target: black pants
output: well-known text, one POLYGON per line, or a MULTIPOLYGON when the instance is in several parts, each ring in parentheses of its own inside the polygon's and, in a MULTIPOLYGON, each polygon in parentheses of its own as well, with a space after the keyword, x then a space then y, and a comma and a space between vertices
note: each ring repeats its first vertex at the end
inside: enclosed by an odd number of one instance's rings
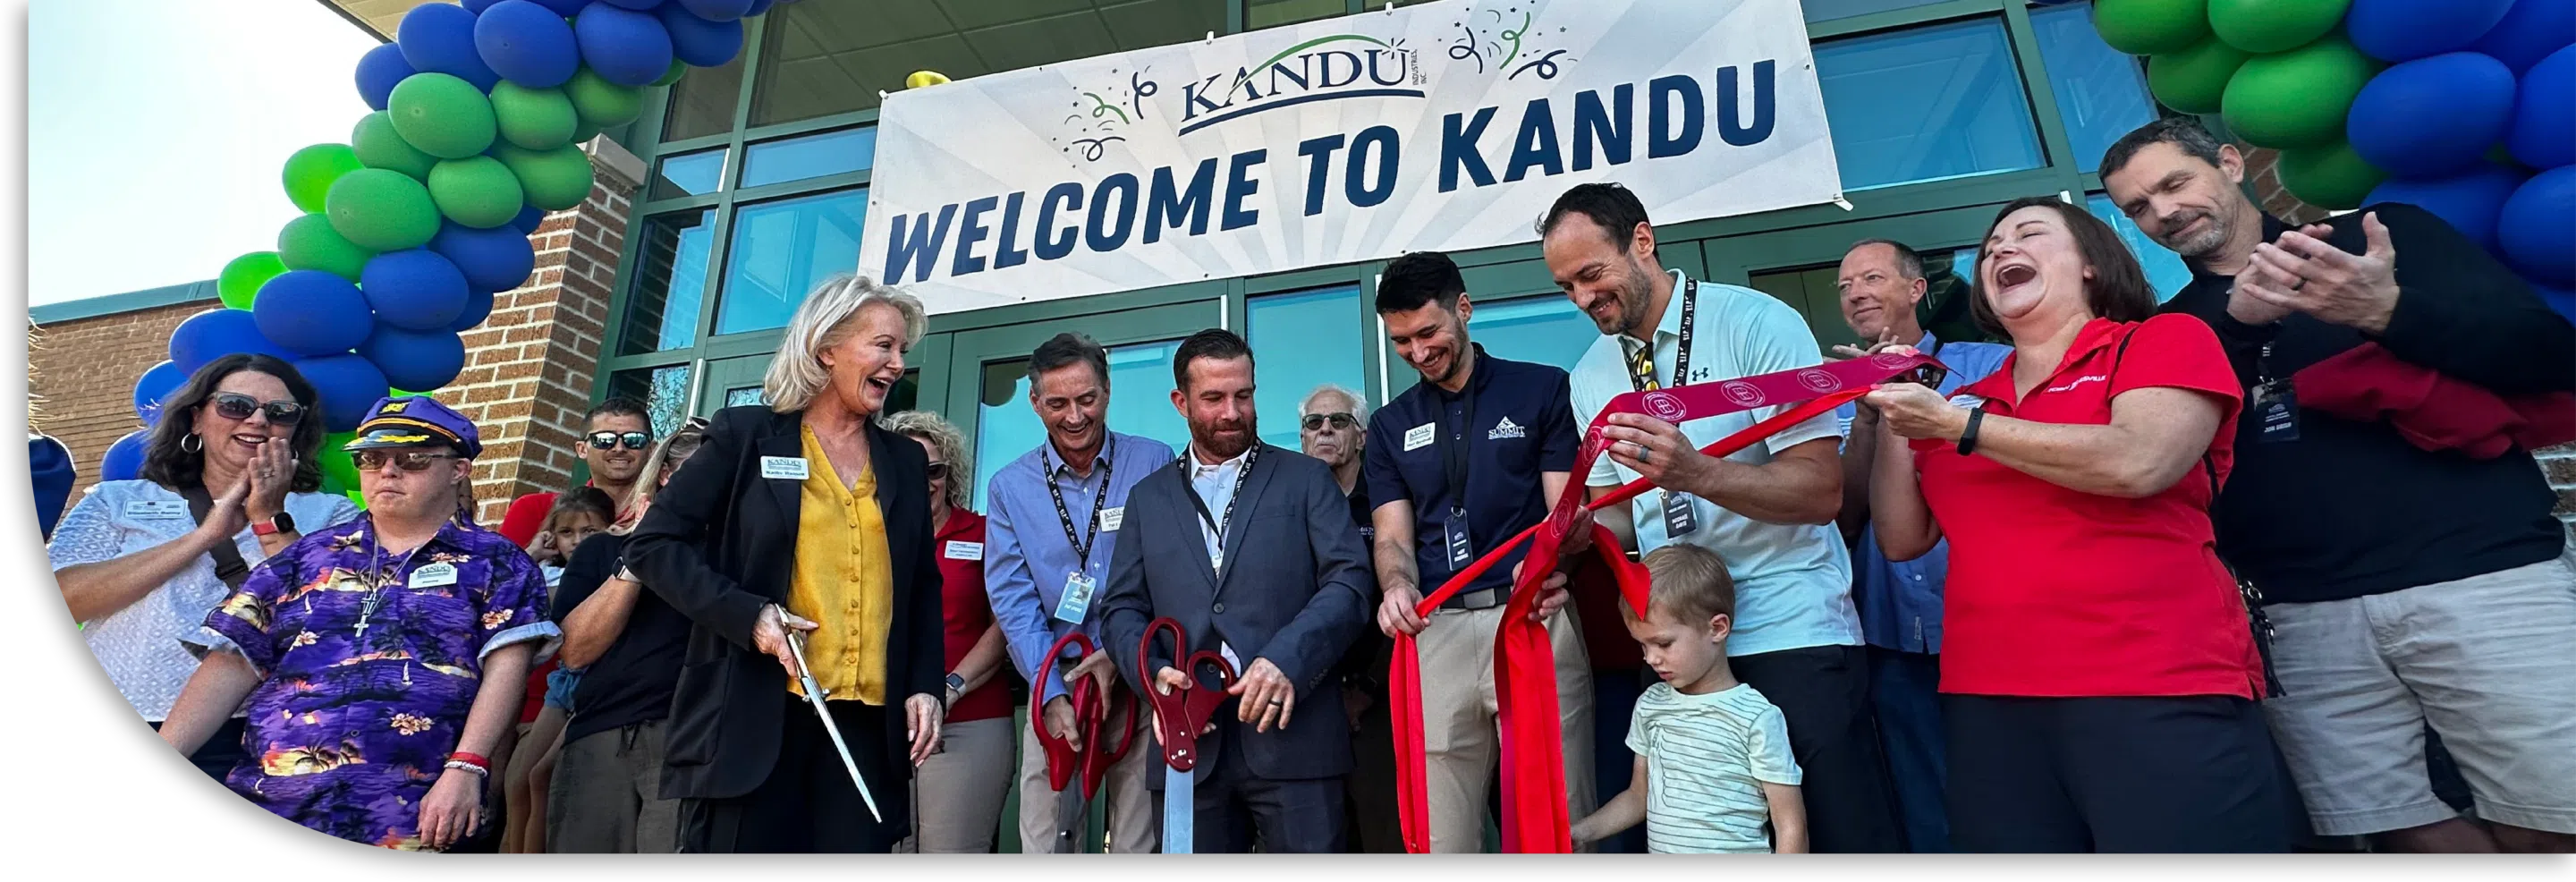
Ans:
POLYGON ((1870 701, 1864 646, 1816 646, 1733 657, 1727 660, 1737 679, 1751 685, 1783 713, 1794 757, 1802 771, 1801 796, 1807 816, 1811 850, 1818 853, 1898 853, 1906 848, 1870 701))
MULTIPOLYGON (((1387 696, 1382 689, 1371 694, 1371 705, 1356 718, 1356 729, 1351 737, 1355 765, 1345 784, 1347 819, 1343 842, 1351 852, 1404 854, 1396 784, 1398 777, 1393 741, 1392 718, 1387 696)), ((1345 690, 1358 688, 1346 683, 1345 690)))
POLYGON ((717 853, 889 853, 910 828, 910 769, 888 769, 888 708, 851 701, 827 701, 839 730, 884 816, 881 822, 872 817, 811 706, 800 696, 781 694, 787 702, 778 758, 766 780, 748 794, 730 799, 683 800, 679 813, 683 851, 717 853))
POLYGON ((1244 853, 1252 851, 1257 839, 1261 851, 1269 853, 1330 853, 1342 850, 1344 792, 1341 778, 1286 780, 1259 778, 1248 768, 1239 745, 1231 742, 1242 725, 1229 721, 1235 711, 1231 701, 1216 713, 1221 722, 1216 732, 1202 737, 1202 743, 1210 739, 1227 739, 1219 748, 1217 769, 1194 786, 1196 851, 1200 853, 1244 853))
MULTIPOLYGON (((226 721, 187 759, 202 772, 222 783, 235 766, 249 762, 249 756, 243 745, 246 734, 246 719, 236 717, 226 721)), ((158 722, 150 722, 150 726, 157 732, 163 725, 158 722)))
POLYGON ((2283 821, 2285 790, 2264 718, 2254 702, 2234 696, 2045 698, 1943 695, 1948 761, 1948 816, 1953 844, 1961 852, 2122 852, 2207 853, 2287 852, 2290 829, 2283 821))

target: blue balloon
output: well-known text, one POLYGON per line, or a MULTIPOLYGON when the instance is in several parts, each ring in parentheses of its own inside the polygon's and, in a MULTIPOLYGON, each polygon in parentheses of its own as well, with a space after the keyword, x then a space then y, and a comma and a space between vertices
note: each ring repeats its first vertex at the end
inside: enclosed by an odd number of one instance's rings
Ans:
POLYGON ((502 78, 529 88, 553 88, 569 81, 578 69, 580 58, 571 26, 558 14, 529 0, 500 0, 476 19, 473 37, 480 59, 502 78))
POLYGON ((772 0, 754 0, 750 7, 744 12, 743 17, 752 17, 760 15, 772 8, 773 4, 772 0))
POLYGON ((468 11, 479 15, 497 2, 499 0, 461 0, 460 5, 468 11))
POLYGON ((355 69, 356 86, 361 97, 371 109, 381 111, 387 109, 390 93, 397 83, 417 72, 402 55, 401 49, 397 44, 387 43, 369 50, 362 56, 355 69))
POLYGON ((517 288, 534 270, 534 247, 525 234, 510 226, 481 230, 443 221, 440 231, 428 245, 428 249, 446 258, 462 272, 470 288, 489 291, 517 288))
POLYGON ((104 481, 135 480, 139 478, 149 440, 150 429, 135 431, 119 438, 104 452, 99 465, 99 478, 104 481))
POLYGON ((196 314, 180 323, 173 331, 169 343, 169 358, 182 371, 191 374, 216 358, 235 353, 250 353, 271 355, 283 359, 293 358, 293 354, 264 337, 250 311, 218 307, 196 314))
POLYGON ((576 16, 582 12, 586 6, 590 5, 590 0, 534 0, 540 4, 562 16, 568 18, 576 16))
POLYGON ((488 317, 495 305, 496 292, 477 290, 469 293, 467 306, 459 316, 457 320, 449 325, 449 331, 460 332, 470 330, 482 324, 488 317))
POLYGON ((347 351, 365 339, 375 322, 366 297, 350 281, 322 270, 292 270, 269 280, 259 288, 259 300, 269 302, 265 307, 255 303, 251 313, 262 336, 299 357, 347 351))
POLYGON ((2521 80, 2522 88, 2512 110, 2510 132, 2506 140, 2507 151, 2518 161, 2535 169, 2549 169, 2576 163, 2576 45, 2559 49, 2531 67, 2521 80))
POLYGON ((468 284, 461 270, 445 258, 424 248, 382 253, 371 259, 362 270, 361 289, 382 324, 417 330, 441 330, 458 317, 467 304, 468 284))
POLYGON ((752 0, 674 0, 674 4, 685 9, 689 14, 708 21, 732 21, 747 15, 752 5, 752 0))
POLYGON ((524 206, 520 213, 510 222, 509 226, 519 231, 523 236, 534 234, 542 224, 547 214, 544 210, 531 206, 524 206))
POLYGON ((2576 322, 2576 289, 2555 288, 2534 284, 2534 290, 2546 305, 2572 322, 2576 322))
POLYGON ((149 367, 138 379, 132 394, 136 415, 147 424, 155 423, 161 410, 161 401, 188 379, 189 373, 178 368, 175 362, 166 360, 149 367))
POLYGON ((2503 138, 2515 107, 2515 75, 2499 61, 2473 52, 2452 52, 2397 64, 2372 77, 2354 100, 2347 119, 2347 137, 2356 155, 2394 177, 2433 178, 2460 172, 2479 162, 2490 147, 2503 138))
POLYGON ((664 0, 601 0, 599 1, 627 9, 639 11, 648 11, 660 6, 664 5, 664 0))
POLYGON ((397 44, 403 57, 416 71, 446 73, 465 80, 482 90, 489 91, 500 78, 478 55, 474 37, 476 15, 462 7, 443 3, 425 3, 411 9, 399 23, 397 44))
POLYGON ((2490 251, 2495 249, 2498 213, 2505 201, 2525 179, 2519 171, 2492 164, 2482 164, 2463 174, 2439 179, 2390 179, 2368 193, 2365 203, 2398 202, 2414 204, 2442 218, 2462 234, 2490 251))
POLYGON ((671 37, 654 14, 629 10, 603 4, 593 4, 575 20, 573 27, 582 60, 607 82, 639 88, 648 85, 667 73, 673 58, 671 37))
POLYGON ((2497 223, 2497 245, 2507 263, 2535 283, 2562 288, 2576 286, 2576 166, 2563 166, 2536 174, 2504 201, 2497 223))
POLYGON ((2518 0, 2499 23, 2467 48, 2498 59, 2520 76, 2545 57, 2560 48, 2576 43, 2576 3, 2569 0, 2518 0))
POLYGON ((2514 0, 2352 0, 2343 23, 2351 43, 2365 54, 2384 61, 2401 62, 2464 48, 2489 32, 2508 12, 2514 0))
POLYGON ((669 36, 675 56, 681 61, 696 67, 718 67, 730 62, 743 46, 743 27, 740 20, 711 21, 689 14, 680 4, 663 5, 655 12, 669 36))
POLYGON ((367 411, 390 392, 389 383, 381 371, 365 358, 350 353, 339 353, 296 360, 293 365, 318 392, 326 430, 332 432, 351 432, 362 422, 367 411))
POLYGON ((455 378, 465 364, 466 350, 457 333, 443 328, 425 331, 407 330, 386 325, 378 327, 371 336, 357 347, 357 354, 376 366, 391 387, 415 391, 428 391, 440 388, 455 378))

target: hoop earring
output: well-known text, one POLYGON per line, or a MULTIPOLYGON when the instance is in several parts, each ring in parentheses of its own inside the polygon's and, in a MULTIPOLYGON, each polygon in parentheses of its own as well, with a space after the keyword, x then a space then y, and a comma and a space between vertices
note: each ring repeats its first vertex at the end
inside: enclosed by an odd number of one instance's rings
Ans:
POLYGON ((197 433, 189 433, 182 438, 178 446, 183 452, 192 453, 201 453, 204 446, 202 438, 197 433), (190 446, 193 441, 195 446, 190 446))

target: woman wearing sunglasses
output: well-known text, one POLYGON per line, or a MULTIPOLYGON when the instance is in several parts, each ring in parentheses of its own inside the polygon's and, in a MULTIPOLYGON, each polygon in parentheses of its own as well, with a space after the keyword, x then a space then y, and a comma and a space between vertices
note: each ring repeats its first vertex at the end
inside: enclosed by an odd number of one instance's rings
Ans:
POLYGON ((934 412, 916 410, 892 414, 883 426, 920 444, 928 459, 929 522, 938 548, 942 585, 944 676, 942 749, 920 766, 913 831, 904 852, 982 854, 991 850, 1016 764, 1012 698, 1006 685, 991 682, 1004 666, 1006 644, 985 590, 983 556, 987 519, 971 509, 973 464, 964 433, 934 412))
MULTIPOLYGON (((65 515, 48 546, 49 560, 71 615, 85 626, 84 638, 124 697, 157 729, 199 662, 179 640, 198 631, 207 612, 247 576, 249 567, 277 553, 305 532, 335 526, 358 517, 356 505, 343 496, 320 493, 321 475, 316 455, 324 436, 317 391, 286 362, 267 355, 235 354, 216 359, 197 371, 165 400, 162 418, 151 430, 139 480, 100 482, 65 515)), ((235 716, 190 757, 202 770, 219 778, 242 758, 242 719, 235 716)))

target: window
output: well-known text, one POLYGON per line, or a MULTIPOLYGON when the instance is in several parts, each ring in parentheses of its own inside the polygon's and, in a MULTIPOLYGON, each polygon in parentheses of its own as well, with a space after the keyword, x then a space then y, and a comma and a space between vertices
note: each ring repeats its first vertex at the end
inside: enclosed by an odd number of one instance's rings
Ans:
POLYGON ((726 272, 714 334, 720 335, 784 327, 809 291, 826 278, 855 270, 866 201, 865 187, 738 207, 733 223, 726 272))
MULTIPOLYGON (((1245 26, 1247 30, 1252 30, 1342 15, 1348 13, 1344 0, 1246 0, 1245 26)), ((1381 5, 1381 0, 1368 6, 1381 5)))
POLYGON ((1885 11, 1929 5, 1947 0, 1801 0, 1805 21, 1812 23, 1853 17, 1885 11))
POLYGON ((2108 146, 2126 132, 2156 119, 2157 113, 2137 60, 2104 44, 2090 20, 2091 2, 2036 8, 2029 14, 2058 109, 2081 173, 2094 173, 2108 146))
POLYGON ((721 134, 730 130, 741 91, 745 53, 739 53, 727 64, 714 68, 691 68, 671 87, 661 139, 667 142, 721 134))
MULTIPOLYGON (((1599 334, 1594 323, 1564 296, 1546 294, 1475 304, 1469 324, 1471 340, 1482 345, 1490 355, 1507 359, 1552 365, 1570 371, 1599 334)), ((1411 371, 1410 365, 1390 365, 1391 369, 1398 367, 1411 371)))
POLYGON ((2035 126, 2001 20, 1983 19, 1834 41, 1815 46, 1814 53, 1844 187, 1853 190, 2040 167, 2043 163, 2035 126))
POLYGON ((656 200, 678 198, 715 193, 721 186, 727 150, 719 148, 677 155, 661 159, 647 198, 656 200))
POLYGON ((623 336, 619 349, 625 355, 690 347, 696 342, 702 295, 706 285, 715 213, 713 208, 648 217, 641 227, 634 288, 627 304, 623 336))
MULTIPOLYGON (((1758 272, 1749 275, 1749 286, 1790 304, 1804 316, 1823 354, 1831 358, 1834 345, 1857 345, 1861 342, 1842 316, 1837 264, 1758 272)), ((1927 290, 1916 310, 1917 321, 1940 340, 1984 340, 1984 334, 1976 329, 1968 308, 1969 282, 1974 270, 1975 248, 1948 251, 1936 249, 1921 251, 1927 290)))
MULTIPOLYGON (((1111 347, 1108 351, 1112 392, 1106 424, 1116 432, 1153 438, 1171 446, 1176 452, 1184 449, 1189 438, 1186 423, 1169 402, 1174 387, 1170 365, 1181 341, 1173 340, 1111 347)), ((985 363, 977 421, 975 491, 980 506, 993 475, 1004 465, 1046 441, 1046 431, 1029 402, 1030 387, 1026 359, 985 363)))
POLYGON ((2156 292, 2158 302, 2168 300, 2191 282, 2192 272, 2177 254, 2150 239, 2103 194, 2091 194, 2085 203, 2088 211, 2111 225, 2141 263, 2150 287, 2156 292))
POLYGON ((630 397, 645 403, 652 429, 657 438, 665 437, 677 430, 689 415, 689 400, 691 384, 691 369, 688 364, 617 372, 609 380, 609 395, 630 397))
POLYGON ((1333 383, 1366 397, 1366 353, 1361 299, 1357 285, 1340 286, 1250 298, 1247 305, 1248 341, 1256 357, 1256 409, 1264 416, 1259 427, 1262 441, 1299 450, 1298 406, 1307 394, 1322 384, 1333 383))
POLYGON ((867 126, 748 145, 740 187, 749 188, 863 170, 872 165, 877 129, 867 126))

